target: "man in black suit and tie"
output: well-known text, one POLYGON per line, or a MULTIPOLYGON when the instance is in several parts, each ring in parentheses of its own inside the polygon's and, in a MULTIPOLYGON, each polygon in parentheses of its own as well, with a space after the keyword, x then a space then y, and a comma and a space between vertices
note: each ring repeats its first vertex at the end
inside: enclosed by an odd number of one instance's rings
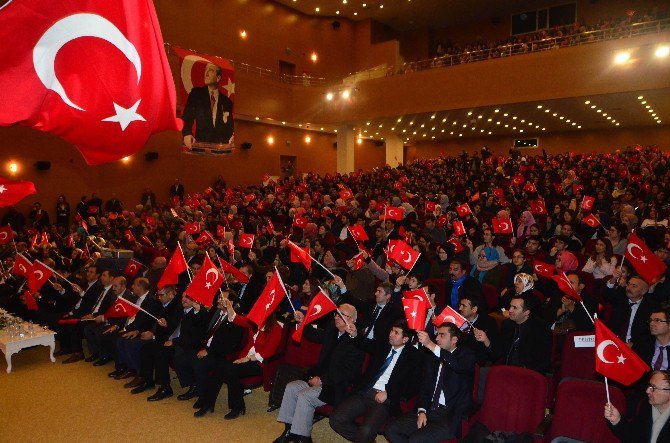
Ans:
POLYGON ((127 388, 133 388, 131 393, 136 394, 154 387, 153 380, 153 360, 147 361, 150 365, 146 366, 147 360, 142 358, 143 354, 154 352, 153 349, 161 346, 176 328, 180 320, 183 311, 180 301, 176 296, 176 288, 171 285, 165 285, 157 294, 162 308, 157 316, 158 320, 154 322, 151 330, 142 332, 139 336, 133 339, 121 339, 118 345, 119 349, 124 349, 126 365, 132 370, 136 370, 137 376, 131 381, 123 386, 127 388))
MULTIPOLYGON (((205 310, 201 310, 201 306, 186 296, 182 296, 181 303, 183 310, 180 321, 176 328, 164 342, 160 343, 153 356, 145 356, 145 358, 152 358, 155 369, 155 376, 154 380, 160 387, 154 394, 147 398, 148 401, 159 401, 172 396, 173 392, 170 383, 169 367, 177 355, 190 355, 194 360, 204 340, 208 325, 209 316, 205 310)), ((179 370, 179 366, 175 364, 177 375, 182 387, 191 386, 185 383, 185 378, 179 370)), ((146 374, 147 380, 151 380, 151 374, 146 374)))
POLYGON ((151 330, 155 321, 147 312, 155 316, 160 312, 161 304, 149 292, 150 287, 148 279, 140 277, 135 279, 131 288, 132 293, 137 297, 135 304, 148 312, 140 311, 133 317, 128 317, 122 326, 115 325, 110 327, 113 330, 103 336, 103 345, 107 353, 112 355, 115 362, 115 370, 107 375, 118 380, 128 378, 136 375, 136 370, 131 369, 128 365, 125 352, 126 339, 134 339, 144 332, 151 330))
POLYGON ((477 362, 480 366, 484 366, 490 359, 482 343, 475 340, 473 328, 483 330, 491 340, 496 340, 498 336, 499 332, 496 321, 488 315, 486 302, 481 295, 466 293, 461 296, 458 311, 468 322, 464 323, 461 328, 463 334, 461 338, 461 345, 467 347, 475 352, 477 362))
POLYGON ((199 350, 195 353, 189 352, 179 353, 175 352, 174 365, 182 386, 189 386, 188 391, 178 396, 178 400, 189 400, 198 396, 204 389, 206 385, 209 371, 217 366, 222 359, 226 359, 242 349, 245 330, 229 321, 222 299, 226 298, 232 301, 236 300, 237 294, 231 290, 222 290, 222 296, 218 298, 217 308, 213 312, 203 341, 199 342, 199 350))
POLYGON ((170 197, 175 198, 173 197, 178 197, 180 202, 183 201, 184 195, 184 186, 181 184, 179 179, 176 179, 174 184, 170 187, 170 197))
POLYGON ((232 143, 234 127, 233 122, 233 102, 218 88, 222 78, 222 68, 208 62, 205 72, 205 86, 193 88, 189 93, 182 117, 184 124, 182 131, 184 145, 190 149, 194 142, 222 143, 227 144, 232 143), (195 138, 193 134, 193 122, 196 122, 195 138))
POLYGON ((252 265, 248 264, 244 264, 239 268, 240 272, 249 278, 249 283, 238 282, 233 284, 232 287, 237 293, 235 307, 237 313, 244 315, 248 314, 262 292, 265 284, 262 280, 264 276, 254 273, 252 265))
POLYGON ((380 429, 389 416, 400 415, 400 401, 412 397, 417 394, 419 383, 417 375, 422 369, 423 356, 410 342, 414 334, 405 320, 398 320, 393 325, 387 339, 387 345, 383 347, 375 347, 373 342, 358 334, 355 325, 351 324, 345 330, 353 337, 356 346, 372 354, 372 359, 365 372, 354 386, 354 393, 336 407, 330 417, 330 426, 347 440, 358 442, 372 442, 380 429), (359 426, 356 422, 356 418, 365 413, 365 421, 359 426))
POLYGON ((634 345, 639 341, 648 339, 650 332, 647 322, 650 317, 651 312, 657 307, 652 297, 648 296, 649 285, 640 276, 631 276, 626 284, 625 293, 625 297, 621 296, 621 291, 616 288, 612 288, 606 287, 603 293, 604 299, 613 305, 612 313, 607 325, 620 339, 627 343, 631 343, 634 345))
POLYGON ((393 443, 417 442, 428 443, 460 437, 462 415, 472 406, 472 390, 475 365, 475 355, 471 350, 458 344, 462 333, 453 323, 445 323, 439 326, 436 339, 438 344, 432 342, 425 331, 417 331, 419 342, 434 354, 427 366, 417 404, 417 412, 408 414, 388 425, 385 432, 386 437, 393 443))

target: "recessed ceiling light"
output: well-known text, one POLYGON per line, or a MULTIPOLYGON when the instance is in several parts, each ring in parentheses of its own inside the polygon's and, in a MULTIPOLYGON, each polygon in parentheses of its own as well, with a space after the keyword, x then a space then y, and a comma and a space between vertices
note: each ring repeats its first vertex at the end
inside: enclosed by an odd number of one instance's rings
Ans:
POLYGON ((359 14, 356 12, 354 12, 353 15, 356 16, 359 14))
POLYGON ((420 127, 423 128, 425 127, 425 124, 421 124, 420 127))
POLYGON ((559 118, 560 120, 564 120, 565 117, 564 116, 560 116, 559 118))
POLYGON ((591 109, 595 109, 596 107, 596 105, 592 105, 591 108, 591 109))
POLYGON ((570 123, 572 121, 568 119, 567 118, 566 123, 570 123))
POLYGON ((497 113, 501 111, 499 109, 495 109, 494 112, 497 113))
POLYGON ((538 105, 537 108, 538 109, 542 109, 543 106, 542 105, 538 105))
POLYGON ((670 56, 670 47, 665 45, 658 47, 655 52, 655 56, 659 58, 663 58, 668 56, 669 54, 670 56))
POLYGON ((455 121, 451 123, 453 124, 451 125, 456 125, 457 123, 457 121, 455 121))
POLYGON ((572 126, 576 126, 576 123, 574 122, 573 121, 572 126))
POLYGON ((641 96, 636 97, 639 99, 637 100, 641 100, 645 97, 641 96))
POLYGON ((549 109, 544 109, 546 110, 543 112, 548 113, 551 111, 549 109))
POLYGON ((506 117, 510 114, 507 113, 504 113, 503 116, 506 117))
POLYGON ((336 10, 336 15, 339 15, 340 13, 340 11, 338 10, 336 10))
POLYGON ((395 130, 395 127, 392 127, 391 129, 392 131, 395 130))
POLYGON ((414 121, 410 121, 409 125, 412 126, 414 123, 414 121))
POLYGON ((617 64, 624 64, 629 61, 630 57, 630 52, 624 51, 622 51, 615 55, 614 62, 617 64))
POLYGON ((597 109, 596 112, 598 113, 602 113, 602 110, 601 109, 597 109))
POLYGON ((503 125, 507 128, 510 126, 507 124, 503 125))
POLYGON ((577 128, 580 129, 581 129, 581 125, 578 125, 577 128))
POLYGON ((471 111, 466 114, 469 116, 473 114, 474 113, 471 111))
POLYGON ((586 100, 584 103, 587 105, 591 103, 590 100, 586 100))
POLYGON ((448 120, 445 118, 441 121, 444 123, 448 120))
POLYGON ((552 116, 557 116, 557 113, 553 113, 552 116))
POLYGON ((497 120, 496 125, 500 125, 501 123, 502 122, 498 121, 497 120))
POLYGON ((641 105, 642 103, 643 105, 647 103, 646 101, 641 101, 641 105))
POLYGON ((436 116, 435 115, 431 115, 430 119, 433 120, 431 119, 435 119, 436 116))

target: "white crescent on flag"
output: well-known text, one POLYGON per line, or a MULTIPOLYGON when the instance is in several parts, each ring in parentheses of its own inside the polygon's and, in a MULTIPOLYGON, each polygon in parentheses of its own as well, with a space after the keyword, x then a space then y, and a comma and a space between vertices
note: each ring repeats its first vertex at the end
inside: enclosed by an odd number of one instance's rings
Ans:
POLYGON ((266 311, 269 310, 273 303, 274 302, 276 290, 274 289, 272 289, 270 293, 271 298, 269 302, 269 303, 266 304, 266 311))
POLYGON ((314 311, 311 315, 311 316, 315 316, 319 314, 320 313, 322 309, 321 305, 317 304, 314 307, 314 311))
POLYGON ((388 210, 388 214, 390 217, 394 217, 398 214, 396 214, 396 210, 394 209, 390 209, 388 210))
POLYGON ((35 270, 34 273, 37 276, 39 273, 39 277, 37 277, 37 279, 38 281, 43 279, 44 275, 42 271, 40 270, 35 270))
POLYGON ((501 222, 500 225, 501 229, 504 230, 508 230, 509 228, 509 223, 505 222, 501 222))
POLYGON ((404 257, 405 254, 407 254, 407 259, 402 258, 404 259, 401 260, 405 263, 409 263, 412 261, 412 257, 411 256, 408 252, 403 250, 403 251, 400 252, 401 257, 404 257))
POLYGON ((18 266, 19 270, 20 270, 24 273, 28 272, 27 271, 27 270, 24 265, 20 264, 18 266))
POLYGON ((619 348, 615 342, 611 340, 603 340, 598 346, 596 351, 597 353, 598 358, 603 362, 608 364, 612 364, 616 362, 612 361, 609 361, 605 358, 604 353, 606 348, 611 345, 613 346, 620 352, 619 348))
POLYGON ((538 272, 544 273, 548 272, 548 269, 542 265, 538 264, 535 265, 535 270, 538 272))
POLYGON ((634 253, 633 255, 632 249, 636 248, 640 250, 641 252, 645 252, 643 250, 638 244, 634 243, 629 243, 627 246, 627 250, 630 255, 637 260, 641 260, 644 264, 647 260, 646 256, 642 255, 643 256, 637 257, 634 253))
POLYGON ((3 231, 4 232, 0 232, 0 240, 6 240, 8 236, 8 233, 3 231))
POLYGON ((453 316, 445 316, 444 318, 444 322, 447 322, 455 324, 457 323, 455 317, 453 316))
POLYGON ((129 268, 129 269, 133 274, 137 268, 138 267, 134 264, 131 264, 129 268))
POLYGON ((122 304, 116 304, 114 308, 115 312, 127 312, 125 306, 122 304))

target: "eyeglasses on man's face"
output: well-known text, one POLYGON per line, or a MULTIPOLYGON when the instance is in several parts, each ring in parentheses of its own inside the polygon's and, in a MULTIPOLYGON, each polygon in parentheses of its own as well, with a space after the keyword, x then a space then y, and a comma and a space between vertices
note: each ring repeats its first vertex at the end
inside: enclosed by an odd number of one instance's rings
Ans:
POLYGON ((653 392, 658 390, 661 391, 670 391, 670 388, 664 388, 658 387, 650 383, 649 382, 646 386, 646 389, 648 389, 652 391, 653 392))
POLYGON ((654 323, 658 324, 661 323, 666 323, 670 322, 668 320, 664 320, 659 318, 649 318, 651 319, 647 320, 647 323, 651 324, 654 323))

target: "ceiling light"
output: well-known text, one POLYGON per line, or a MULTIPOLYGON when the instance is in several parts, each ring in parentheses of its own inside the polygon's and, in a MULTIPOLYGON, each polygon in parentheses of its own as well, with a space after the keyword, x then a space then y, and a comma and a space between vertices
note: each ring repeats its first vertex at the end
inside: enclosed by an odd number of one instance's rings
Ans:
POLYGON ((401 122, 402 120, 402 118, 398 118, 397 121, 397 122, 401 122))
POLYGON ((478 119, 482 119, 484 117, 482 115, 478 115, 478 119))
POLYGON ((247 38, 247 34, 246 30, 241 30, 240 33, 240 38, 245 39, 247 38))
POLYGON ((613 118, 610 116, 608 116, 607 119, 610 120, 613 118))
POLYGON ((494 112, 497 113, 499 112, 499 109, 495 109, 494 112))
POLYGON ((626 51, 622 51, 615 55, 614 61, 615 63, 620 65, 624 64, 629 61, 630 57, 630 53, 626 51))
POLYGON ((260 118, 259 117, 255 117, 255 119, 257 122, 260 118))
POLYGON ((332 92, 328 92, 326 95, 326 99, 329 101, 331 101, 332 100, 334 96, 332 92))
POLYGON ((340 11, 338 10, 336 10, 336 15, 339 15, 340 13, 340 11))
POLYGON ((577 128, 580 129, 581 129, 581 125, 578 125, 577 128))
POLYGON ((356 12, 355 11, 353 15, 356 16, 359 14, 356 12))
POLYGON ((510 126, 507 124, 503 125, 507 128, 510 126))
POLYGON ((347 4, 347 0, 342 0, 343 5, 344 4, 347 4))
POLYGON ((425 124, 421 124, 420 127, 423 128, 425 127, 425 124))
POLYGON ((644 105, 648 103, 645 101, 641 101, 641 105, 642 103, 644 105))
POLYGON ((391 130, 394 131, 395 129, 395 127, 392 127, 391 130))
POLYGON ((522 133, 525 131, 522 129, 520 129, 520 132, 522 133))
POLYGON ((284 125, 287 123, 284 121, 281 122, 283 126, 284 125))
POLYGON ((315 10, 315 12, 318 12, 316 13, 320 12, 320 8, 318 7, 316 7, 315 10))
POLYGON ((363 7, 365 8, 367 5, 366 3, 363 3, 362 6, 363 7))
POLYGON ((410 121, 409 126, 410 124, 410 126, 414 124, 414 121, 410 121))
POLYGON ((268 144, 272 145, 274 143, 274 139, 273 136, 268 136, 267 139, 266 138, 268 144))
POLYGON ((347 89, 346 89, 341 92, 341 97, 345 99, 348 99, 350 96, 350 91, 347 89))
POLYGON ((309 144, 311 142, 311 138, 308 134, 304 139, 305 143, 309 144))
POLYGON ((557 116, 557 113, 553 113, 552 116, 557 116))
POLYGON ((445 118, 441 121, 444 123, 448 120, 445 118))
POLYGON ((590 100, 586 100, 584 103, 587 105, 591 103, 590 100))
POLYGON ((538 109, 542 109, 543 106, 542 105, 538 105, 537 108, 538 109))
POLYGON ((431 115, 430 119, 433 120, 431 119, 435 119, 436 116, 435 115, 431 115))
POLYGON ((490 131, 487 133, 490 135, 493 133, 490 131))
POLYGON ((619 126, 621 124, 617 123, 616 122, 616 126, 619 126))
POLYGON ((592 104, 591 109, 595 109, 596 107, 597 106, 593 105, 592 104))
POLYGON ((641 100, 645 97, 641 96, 636 97, 639 99, 637 100, 641 100))
POLYGON ((472 115, 473 112, 471 111, 467 113, 468 116, 472 115))
POLYGON ((649 109, 652 107, 650 105, 646 105, 645 108, 649 109))
POLYGON ((660 123, 658 124, 662 123, 661 120, 657 120, 657 123, 660 123))
POLYGON ((362 144, 363 140, 363 139, 359 137, 357 140, 358 145, 359 144, 362 144))
POLYGON ((576 126, 576 123, 574 122, 573 121, 572 126, 576 126))
POLYGON ((366 122, 366 124, 368 127, 371 123, 372 122, 366 122))
POLYGON ((510 114, 507 113, 504 113, 503 116, 506 117, 510 114))
POLYGON ((567 118, 566 123, 570 123, 572 121, 568 119, 567 118))
POLYGON ((670 47, 663 45, 665 46, 660 46, 656 49, 655 54, 656 57, 661 58, 667 57, 670 53, 670 47))
POLYGON ((549 109, 544 109, 546 110, 543 112, 548 113, 551 111, 549 109))
POLYGON ((544 131, 547 129, 545 128, 540 129, 543 131, 544 131))
POLYGON ((497 120, 496 125, 500 125, 501 123, 502 122, 498 121, 497 120))
POLYGON ((453 124, 451 125, 456 125, 457 123, 457 121, 455 121, 451 123, 453 124))
POLYGON ((382 3, 380 6, 380 9, 383 9, 384 7, 384 6, 382 3))

